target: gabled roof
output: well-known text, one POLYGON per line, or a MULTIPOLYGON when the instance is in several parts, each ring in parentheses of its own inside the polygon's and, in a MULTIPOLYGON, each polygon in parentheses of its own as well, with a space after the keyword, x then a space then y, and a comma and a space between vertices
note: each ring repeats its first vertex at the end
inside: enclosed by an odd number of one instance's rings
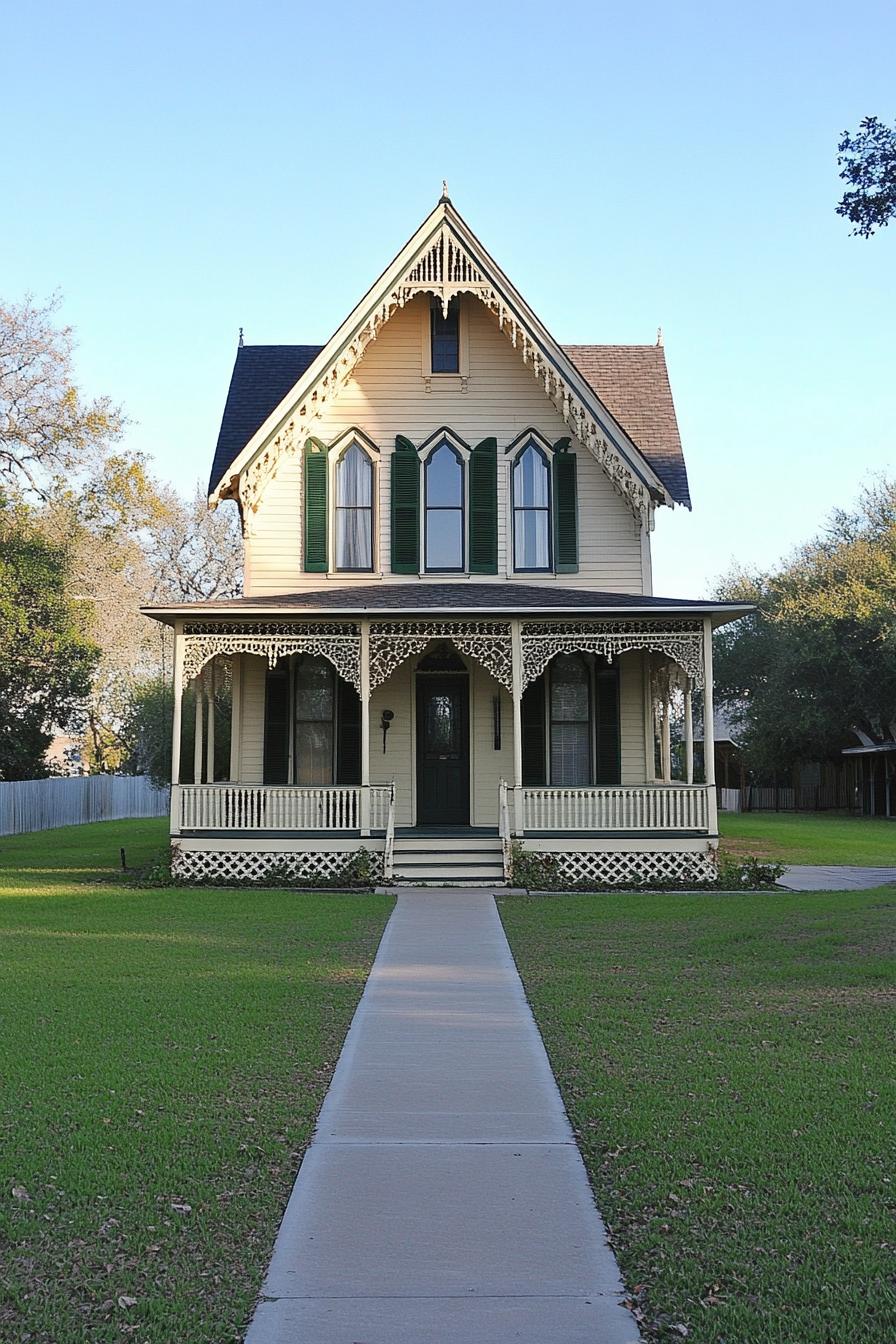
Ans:
POLYGON ((209 490, 211 494, 230 466, 264 421, 289 392, 324 347, 317 345, 239 345, 237 351, 210 475, 209 490))
POLYGON ((276 468, 278 458, 316 430, 329 403, 336 399, 366 350, 395 311, 421 292, 435 295, 446 307, 453 294, 472 293, 486 306, 580 443, 596 458, 635 513, 646 520, 654 503, 673 503, 673 496, 654 467, 480 242, 447 197, 443 198, 227 467, 210 492, 212 504, 238 490, 244 512, 257 509, 265 481, 276 468))
MULTIPOLYGON (((625 429, 677 502, 691 507, 685 465, 663 348, 657 345, 568 345, 563 348, 604 404, 625 429)), ((238 346, 209 481, 211 494, 239 453, 324 348, 320 346, 238 346)))
POLYGON ((676 502, 691 507, 687 474, 663 346, 655 345, 565 345, 564 349, 604 403, 626 430, 660 477, 676 502))

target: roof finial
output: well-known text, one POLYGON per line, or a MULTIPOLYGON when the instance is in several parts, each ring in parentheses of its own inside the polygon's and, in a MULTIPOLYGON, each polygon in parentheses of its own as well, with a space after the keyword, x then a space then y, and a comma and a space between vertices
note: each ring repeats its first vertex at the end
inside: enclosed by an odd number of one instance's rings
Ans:
POLYGON ((656 345, 661 348, 664 346, 663 331, 661 326, 657 330, 657 334, 656 345))
POLYGON ((442 184, 442 195, 439 203, 448 203, 450 199, 449 197, 447 180, 443 179, 442 184))
POLYGON ((239 329, 239 336, 238 343, 239 347, 244 347, 244 333, 242 325, 239 329))

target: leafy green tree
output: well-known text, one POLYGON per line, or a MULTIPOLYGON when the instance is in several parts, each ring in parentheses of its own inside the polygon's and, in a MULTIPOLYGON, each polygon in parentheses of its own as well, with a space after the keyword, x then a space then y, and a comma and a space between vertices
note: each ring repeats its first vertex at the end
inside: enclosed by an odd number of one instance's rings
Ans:
MULTIPOLYGON (((131 745, 131 753, 125 764, 127 771, 148 775, 158 787, 167 787, 171 779, 171 753, 173 722, 173 692, 169 679, 155 677, 135 685, 131 693, 130 709, 123 726, 123 736, 131 745)), ((229 775, 230 752, 231 692, 228 678, 224 674, 215 686, 215 778, 225 778, 229 775)), ((196 704, 195 683, 184 695, 182 706, 181 745, 182 783, 192 780, 193 748, 196 704)))
POLYGON ((838 164, 841 178, 853 188, 845 193, 837 207, 837 213, 851 221, 854 235, 869 237, 878 229, 886 226, 896 214, 896 124, 888 126, 875 117, 867 117, 862 120, 856 133, 844 132, 838 146, 838 164))
POLYGON ((896 482, 882 480, 863 494, 856 510, 835 512, 823 534, 802 548, 776 572, 767 574, 733 573, 718 587, 719 597, 756 603, 758 613, 722 629, 715 638, 716 697, 739 718, 747 761, 757 771, 784 771, 799 762, 837 758, 843 746, 857 743, 856 730, 876 741, 892 738, 896 727, 896 482))
POLYGON ((89 690, 100 651, 88 635, 86 607, 67 595, 67 551, 65 546, 49 541, 27 508, 0 501, 0 779, 7 780, 41 777, 49 772, 44 756, 56 728, 65 728, 75 720, 89 690))

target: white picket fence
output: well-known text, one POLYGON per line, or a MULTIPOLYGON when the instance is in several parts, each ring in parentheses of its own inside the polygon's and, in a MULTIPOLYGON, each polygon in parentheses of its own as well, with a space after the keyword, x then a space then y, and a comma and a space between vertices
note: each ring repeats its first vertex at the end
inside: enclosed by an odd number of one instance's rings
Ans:
POLYGON ((147 777, 95 775, 82 777, 64 777, 22 781, 0 782, 0 835, 8 835, 100 821, 140 817, 158 817, 168 814, 169 790, 156 788, 147 777))

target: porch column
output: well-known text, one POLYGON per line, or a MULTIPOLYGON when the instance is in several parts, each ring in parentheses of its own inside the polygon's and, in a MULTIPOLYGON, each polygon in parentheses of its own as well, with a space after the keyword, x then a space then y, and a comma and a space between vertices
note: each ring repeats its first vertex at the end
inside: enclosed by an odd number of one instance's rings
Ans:
POLYGON ((203 729, 205 668, 194 679, 195 693, 194 746, 194 784, 199 784, 203 782, 203 729))
POLYGON ((361 778, 360 801, 360 833, 362 837, 369 837, 370 833, 370 620, 362 620, 360 636, 360 669, 361 687, 360 691, 361 725, 361 778))
POLYGON ((230 765, 229 775, 231 781, 240 781, 241 709, 242 673, 243 662, 242 655, 238 654, 231 657, 231 732, 230 765))
POLYGON ((206 779, 208 783, 214 783, 215 777, 215 708, 214 699, 216 676, 216 667, 214 658, 208 665, 208 681, 206 691, 207 726, 206 741, 206 779))
POLYGON ((523 794, 521 701, 523 690, 521 623, 517 618, 511 622, 512 642, 512 684, 513 718, 514 790, 514 834, 521 837, 524 833, 523 794))
POLYGON ((661 752, 663 779, 666 784, 671 783, 671 698, 668 690, 664 690, 662 701, 662 725, 661 752))
POLYGON ((179 622, 175 624, 174 635, 173 668, 173 708, 171 772, 170 830, 172 835, 179 834, 180 824, 179 789, 182 719, 183 671, 183 643, 179 622))
POLYGON ((692 685, 691 678, 687 677, 684 701, 685 722, 684 726, 685 738, 685 753, 686 781, 690 786, 694 781, 694 750, 693 727, 692 694, 692 685))
POLYGON ((704 697, 704 757, 705 781, 707 786, 708 822, 710 835, 718 834, 718 815, 715 776, 713 680, 712 622, 710 617, 704 617, 704 678, 705 682, 704 697))

